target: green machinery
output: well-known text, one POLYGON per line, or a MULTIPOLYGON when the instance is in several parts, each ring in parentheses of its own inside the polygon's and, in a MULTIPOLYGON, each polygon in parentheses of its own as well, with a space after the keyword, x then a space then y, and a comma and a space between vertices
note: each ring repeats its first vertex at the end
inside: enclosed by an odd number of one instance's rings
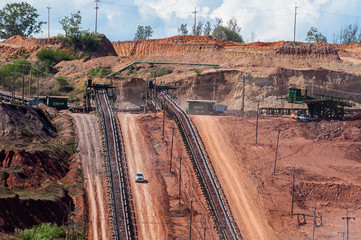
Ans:
POLYGON ((277 100, 286 101, 290 103, 301 104, 307 104, 309 113, 313 118, 324 119, 343 119, 344 117, 345 107, 351 107, 355 105, 348 99, 329 96, 321 95, 309 96, 307 93, 307 89, 289 88, 288 95, 289 96, 285 97, 277 98, 277 100))

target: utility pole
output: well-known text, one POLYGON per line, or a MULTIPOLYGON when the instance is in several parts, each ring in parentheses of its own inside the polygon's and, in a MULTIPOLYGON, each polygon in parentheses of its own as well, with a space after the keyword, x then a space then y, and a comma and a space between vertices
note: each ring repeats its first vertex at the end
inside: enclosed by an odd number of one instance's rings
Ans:
POLYGON ((95 34, 97 34, 97 23, 98 9, 99 9, 98 4, 100 1, 101 0, 95 0, 96 5, 95 10, 96 8, 96 12, 95 27, 95 34))
POLYGON ((48 10, 48 38, 50 38, 50 11, 51 7, 48 6, 47 8, 48 10))
POLYGON ((314 240, 315 231, 316 223, 316 202, 314 207, 313 222, 313 229, 312 236, 312 240, 314 240))
POLYGON ((39 104, 39 62, 37 62, 37 104, 39 104))
POLYGON ((242 97, 241 110, 241 114, 243 118, 244 116, 244 109, 245 105, 244 107, 245 101, 245 83, 246 77, 243 75, 242 74, 243 84, 242 88, 243 88, 242 93, 242 97))
POLYGON ((179 175, 179 206, 181 202, 181 163, 182 159, 180 156, 180 160, 179 175))
POLYGON ((170 159, 170 167, 169 171, 171 174, 172 170, 171 172, 172 166, 172 162, 173 148, 173 143, 174 131, 174 127, 172 127, 172 137, 171 144, 170 159))
POLYGON ((25 95, 24 90, 25 85, 24 72, 24 65, 22 65, 22 104, 24 104, 24 93, 25 95))
POLYGON ((192 213, 193 209, 192 208, 193 200, 191 200, 190 203, 191 203, 190 210, 190 220, 189 235, 189 240, 193 239, 192 238, 191 236, 192 232, 192 213))
POLYGON ((194 20, 194 35, 197 35, 196 28, 196 16, 198 12, 197 11, 195 6, 195 11, 191 13, 193 13, 195 15, 194 20))
POLYGON ((295 179, 295 165, 293 169, 292 182, 292 189, 291 204, 291 216, 293 219, 294 205, 294 198, 295 184, 294 185, 295 179))
POLYGON ((349 217, 348 214, 348 207, 346 210, 346 217, 342 217, 343 220, 346 220, 346 240, 349 240, 349 220, 355 220, 355 218, 353 217, 349 217))
POLYGON ((12 96, 11 97, 13 102, 15 99, 15 88, 16 76, 16 72, 13 72, 11 73, 13 76, 11 88, 11 92, 12 96))
POLYGON ((280 132, 280 128, 278 131, 278 134, 276 146, 275 158, 274 165, 274 170, 273 175, 275 175, 276 169, 276 165, 278 152, 279 140, 280 132))
POLYGON ((31 91, 32 77, 32 68, 30 63, 30 71, 29 86, 29 97, 30 99, 32 95, 30 94, 32 94, 31 91))
POLYGON ((203 228, 204 232, 203 236, 203 240, 207 239, 206 238, 206 230, 210 228, 204 227, 203 228))
POLYGON ((295 45, 296 30, 296 23, 297 9, 297 3, 295 3, 295 9, 294 24, 294 36, 293 45, 295 45))
POLYGON ((257 109, 257 113, 256 128, 256 144, 258 144, 258 127, 259 113, 259 102, 260 102, 258 99, 257 109))

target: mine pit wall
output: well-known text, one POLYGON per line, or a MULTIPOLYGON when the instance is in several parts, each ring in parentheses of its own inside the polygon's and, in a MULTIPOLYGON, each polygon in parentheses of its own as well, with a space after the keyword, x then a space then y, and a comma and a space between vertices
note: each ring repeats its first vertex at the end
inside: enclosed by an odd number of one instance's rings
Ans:
POLYGON ((216 43, 199 43, 195 42, 185 43, 179 44, 181 43, 173 42, 164 43, 141 41, 126 41, 124 42, 113 42, 113 46, 118 56, 126 57, 131 56, 138 56, 159 55, 176 54, 199 53, 223 48, 224 47, 216 43))
MULTIPOLYGON (((250 74, 235 70, 227 70, 207 73, 179 80, 173 83, 178 87, 175 93, 177 97, 177 103, 185 110, 187 99, 198 100, 212 100, 214 83, 216 90, 216 102, 227 105, 229 110, 239 110, 241 107, 243 81, 239 74, 246 74, 245 101, 245 110, 248 111, 257 109, 257 99, 260 99, 260 107, 291 107, 291 104, 281 101, 276 101, 277 96, 285 96, 288 92, 288 88, 292 87, 303 88, 307 88, 309 94, 312 94, 312 82, 314 94, 326 95, 351 99, 357 103, 361 103, 361 96, 346 93, 346 92, 357 93, 361 93, 361 87, 359 83, 360 76, 355 74, 328 70, 324 69, 310 70, 295 70, 280 68, 275 68, 272 74, 265 76, 253 76, 256 74, 250 74), (329 89, 338 90, 333 91, 329 89)), ((117 84, 117 104, 121 109, 143 105, 145 101, 141 100, 141 95, 147 91, 147 80, 137 78, 133 78, 128 80, 116 80, 117 84)))
MULTIPOLYGON (((291 104, 280 101, 276 101, 276 96, 285 96, 288 92, 288 88, 292 87, 303 88, 307 88, 310 95, 313 83, 314 87, 314 94, 328 95, 350 99, 361 104, 361 96, 344 93, 339 91, 358 93, 361 92, 361 87, 359 83, 360 76, 342 72, 331 71, 323 69, 317 70, 292 70, 279 68, 274 74, 266 76, 254 76, 247 74, 245 92, 245 110, 255 110, 257 107, 257 99, 261 100, 260 107, 291 107, 291 104), (338 91, 332 91, 327 89, 334 89, 338 91)), ((176 92, 177 98, 177 103, 185 109, 187 99, 199 99, 212 100, 214 83, 216 91, 216 102, 227 105, 229 110, 235 110, 241 108, 243 81, 239 74, 245 74, 239 71, 232 70, 230 71, 222 71, 203 74, 198 77, 192 77, 178 82, 180 87, 176 92)))
POLYGON ((32 199, 19 199, 18 194, 14 197, 0 198, 0 224, 1 232, 8 233, 13 233, 16 228, 23 229, 27 228, 34 225, 47 222, 56 222, 59 226, 64 224, 67 218, 69 210, 68 202, 73 203, 72 199, 65 191, 63 196, 55 201, 53 200, 48 200, 40 199, 36 200, 32 199))

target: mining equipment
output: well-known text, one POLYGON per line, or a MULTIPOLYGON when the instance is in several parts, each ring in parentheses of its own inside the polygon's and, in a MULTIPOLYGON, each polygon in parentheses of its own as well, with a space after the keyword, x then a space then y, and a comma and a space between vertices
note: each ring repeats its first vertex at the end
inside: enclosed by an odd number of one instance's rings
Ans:
POLYGON ((345 107, 351 107, 355 105, 349 100, 344 98, 322 95, 309 96, 307 92, 307 89, 289 88, 287 97, 276 98, 278 100, 296 104, 307 104, 309 114, 312 118, 317 119, 337 119, 341 120, 344 119, 345 107))
POLYGON ((227 105, 217 104, 216 105, 216 101, 212 100, 187 100, 187 104, 186 111, 187 114, 200 115, 217 115, 224 114, 227 109, 227 105))
POLYGON ((84 112, 89 112, 95 109, 95 104, 94 104, 96 92, 100 90, 105 90, 110 100, 114 103, 116 98, 115 91, 114 92, 115 87, 111 84, 97 83, 92 82, 92 79, 88 79, 86 86, 86 91, 85 91, 83 104, 84 112))

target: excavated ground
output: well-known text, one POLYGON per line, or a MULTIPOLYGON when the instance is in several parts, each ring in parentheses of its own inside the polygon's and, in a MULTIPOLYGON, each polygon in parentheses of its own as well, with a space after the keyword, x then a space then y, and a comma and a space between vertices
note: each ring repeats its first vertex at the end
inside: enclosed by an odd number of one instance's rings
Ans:
POLYGON ((87 239, 92 239, 96 240, 101 239, 106 240, 111 238, 110 228, 109 230, 110 222, 108 205, 109 203, 109 199, 107 193, 107 180, 104 165, 105 167, 105 160, 103 155, 102 157, 102 147, 100 139, 102 139, 99 127, 98 118, 92 114, 72 114, 76 124, 78 139, 78 146, 80 158, 82 165, 85 182, 84 181, 87 203, 86 209, 87 215, 87 239))
POLYGON ((133 198, 136 214, 138 227, 139 239, 189 239, 189 234, 191 202, 193 200, 192 209, 192 239, 203 239, 205 227, 206 233, 206 239, 218 239, 218 236, 213 227, 213 222, 209 213, 202 193, 193 170, 182 140, 174 122, 170 117, 166 117, 164 141, 162 139, 162 115, 159 115, 155 120, 153 116, 147 115, 118 114, 124 139, 133 193, 133 198), (172 131, 173 126, 175 128, 174 137, 172 171, 170 174, 170 151, 172 131), (146 183, 134 183, 134 176, 136 172, 141 172, 145 175, 146 183), (182 158, 181 169, 181 200, 179 205, 179 174, 180 158, 182 158))
POLYGON ((25 106, 17 106, 1 103, 0 108, 0 127, 1 131, 0 150, 0 232, 7 233, 13 233, 16 229, 24 229, 45 222, 55 222, 59 225, 63 224, 70 211, 75 211, 72 218, 76 223, 76 231, 81 234, 82 228, 84 200, 79 166, 76 155, 72 155, 76 149, 75 142, 75 134, 72 119, 66 112, 60 113, 43 105, 39 106, 45 111, 25 106), (48 117, 52 113, 52 122, 48 117))
POLYGON ((258 144, 255 143, 256 118, 202 116, 192 116, 205 144, 218 176, 225 191, 233 213, 242 232, 249 239, 272 239, 274 235, 279 239, 312 239, 313 219, 307 216, 305 225, 299 225, 296 216, 290 217, 291 206, 292 170, 295 166, 295 196, 294 213, 307 213, 312 215, 314 211, 313 206, 317 207, 317 213, 323 216, 323 225, 315 228, 315 239, 335 239, 342 238, 341 233, 346 231, 345 222, 342 218, 346 216, 346 209, 348 209, 349 215, 357 219, 350 221, 350 239, 359 239, 361 235, 359 230, 361 210, 359 208, 361 193, 360 165, 361 133, 361 121, 339 122, 340 121, 298 122, 289 118, 267 118, 259 120, 258 144), (273 175, 276 145, 278 129, 281 129, 276 170, 276 175, 273 175), (212 125, 212 132, 208 129, 212 125))

